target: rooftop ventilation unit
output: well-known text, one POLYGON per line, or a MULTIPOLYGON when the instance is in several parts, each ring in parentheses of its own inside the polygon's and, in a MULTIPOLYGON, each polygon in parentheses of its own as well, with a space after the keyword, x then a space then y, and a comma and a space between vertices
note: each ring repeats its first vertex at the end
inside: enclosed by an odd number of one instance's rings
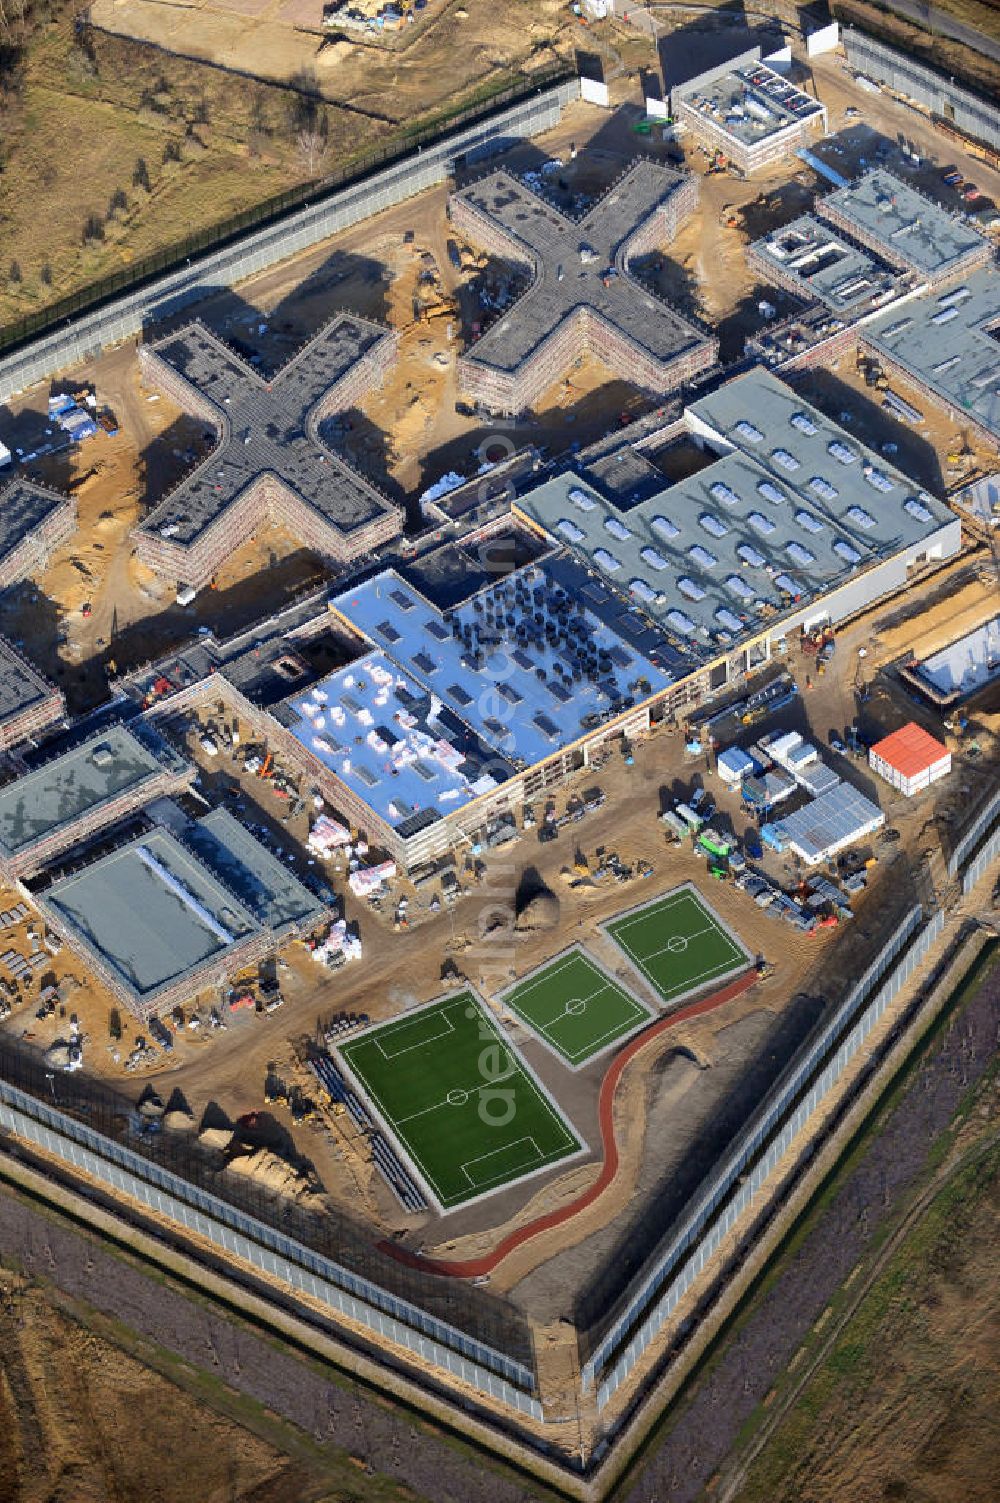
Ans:
POLYGON ((728 534, 730 530, 729 526, 711 513, 704 513, 699 519, 700 524, 705 531, 715 538, 721 538, 728 534))
POLYGON ((677 580, 677 589, 688 598, 695 602, 703 600, 707 593, 705 589, 685 575, 677 580))
POLYGON ((795 456, 788 451, 782 448, 777 448, 772 453, 772 459, 781 467, 790 472, 793 472, 800 468, 800 462, 795 456))
POLYGON ((833 440, 828 445, 828 452, 842 465, 849 466, 857 462, 858 456, 846 445, 838 440, 833 440))

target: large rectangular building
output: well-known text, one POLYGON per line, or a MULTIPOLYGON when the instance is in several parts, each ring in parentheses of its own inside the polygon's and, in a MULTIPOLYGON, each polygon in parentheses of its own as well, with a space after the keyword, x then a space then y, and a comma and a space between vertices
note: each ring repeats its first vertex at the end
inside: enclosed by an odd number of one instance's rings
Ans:
POLYGON ((0 589, 6 589, 44 568, 53 550, 76 529, 77 507, 74 499, 24 479, 16 479, 0 490, 0 589))
POLYGON ((48 729, 65 715, 65 696, 39 673, 4 639, 0 637, 0 751, 4 751, 48 729))
POLYGON ((892 264, 909 271, 919 282, 934 286, 988 264, 994 256, 990 241, 953 213, 886 170, 877 169, 818 201, 817 208, 824 218, 892 264))
POLYGON ((914 281, 912 273, 901 274, 853 243, 816 215, 808 214, 770 232, 747 248, 747 261, 750 269, 807 302, 815 299, 839 319, 848 320, 876 310, 905 292, 914 281))
POLYGON ((573 470, 560 474, 514 500, 514 511, 552 540, 570 547, 584 566, 663 630, 694 667, 709 667, 714 688, 768 659, 774 642, 800 630, 843 620, 904 585, 913 566, 954 555, 961 545, 960 522, 947 506, 924 492, 771 374, 756 370, 725 385, 687 408, 687 429, 714 459, 707 467, 623 512, 573 470))
POLYGON ((269 948, 269 934, 243 902, 169 831, 158 827, 117 847, 95 861, 59 879, 35 896, 47 923, 86 959, 110 990, 140 1019, 146 1020, 191 997, 210 984, 221 984, 234 970, 260 958, 269 948))
POLYGON ((8 881, 35 873, 60 853, 162 795, 179 792, 192 783, 196 769, 148 727, 134 729, 122 724, 102 728, 68 750, 64 750, 0 788, 0 871, 8 881))
POLYGON ((948 409, 957 427, 972 426, 985 443, 1000 449, 1000 276, 993 265, 976 270, 948 290, 930 292, 880 316, 863 329, 863 342, 888 368, 948 409))
POLYGON ((759 47, 671 89, 671 112, 708 150, 719 153, 746 175, 764 169, 798 149, 814 135, 827 133, 827 111, 817 98, 806 93, 761 60, 759 47))

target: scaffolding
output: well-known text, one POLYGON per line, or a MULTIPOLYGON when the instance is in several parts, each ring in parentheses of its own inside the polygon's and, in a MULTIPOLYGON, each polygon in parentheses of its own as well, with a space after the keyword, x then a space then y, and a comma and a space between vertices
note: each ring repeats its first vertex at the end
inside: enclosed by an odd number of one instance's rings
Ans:
POLYGON ((403 511, 327 446, 319 432, 322 422, 354 405, 366 391, 379 384, 395 358, 397 335, 365 319, 341 313, 307 344, 269 381, 197 321, 158 344, 141 348, 139 358, 143 376, 212 429, 218 440, 211 454, 166 495, 133 533, 138 557, 156 572, 198 589, 208 582, 224 561, 260 528, 269 525, 285 528, 305 545, 342 567, 397 537, 403 529, 403 511))
POLYGON ((6 486, 0 493, 0 590, 6 589, 43 569, 55 548, 75 531, 77 519, 77 501, 47 487, 19 479, 6 486))
POLYGON ((527 270, 532 282, 527 291, 484 333, 475 350, 459 359, 461 389, 489 410, 512 415, 529 410, 584 352, 593 354, 623 380, 658 397, 678 389, 717 361, 719 342, 637 280, 630 263, 670 242, 698 205, 698 180, 641 160, 631 166, 592 209, 578 221, 570 219, 506 171, 498 171, 452 196, 448 206, 453 225, 484 250, 527 270))

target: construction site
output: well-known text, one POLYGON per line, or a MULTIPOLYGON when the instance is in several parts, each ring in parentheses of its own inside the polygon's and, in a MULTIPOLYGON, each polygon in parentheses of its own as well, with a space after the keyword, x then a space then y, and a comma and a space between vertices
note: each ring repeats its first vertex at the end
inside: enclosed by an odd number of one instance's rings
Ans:
MULTIPOLYGON (((956 498, 998 467, 995 245, 945 198, 931 202, 943 146, 911 184, 887 99, 877 150, 850 135, 863 92, 837 55, 785 77, 756 53, 695 81, 660 128, 619 81, 618 109, 570 101, 554 127, 462 162, 444 182, 196 304, 59 380, 112 406, 118 422, 25 460, 7 489, 0 723, 0 1146, 32 1189, 40 1177, 165 1251, 351 1374, 566 1493, 598 1499, 616 1480, 992 933, 1000 836, 996 530, 956 498), (839 190, 800 153, 819 136, 851 177, 839 190)), ((35 433, 51 412, 51 382, 12 401, 2 420, 35 433)))

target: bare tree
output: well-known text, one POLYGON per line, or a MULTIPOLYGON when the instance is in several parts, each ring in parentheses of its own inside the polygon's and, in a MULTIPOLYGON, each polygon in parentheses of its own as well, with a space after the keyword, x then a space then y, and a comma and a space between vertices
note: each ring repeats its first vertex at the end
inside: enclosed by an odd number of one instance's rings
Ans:
POLYGON ((309 177, 315 177, 326 155, 329 143, 325 132, 315 128, 307 128, 299 131, 296 138, 298 150, 309 177))

